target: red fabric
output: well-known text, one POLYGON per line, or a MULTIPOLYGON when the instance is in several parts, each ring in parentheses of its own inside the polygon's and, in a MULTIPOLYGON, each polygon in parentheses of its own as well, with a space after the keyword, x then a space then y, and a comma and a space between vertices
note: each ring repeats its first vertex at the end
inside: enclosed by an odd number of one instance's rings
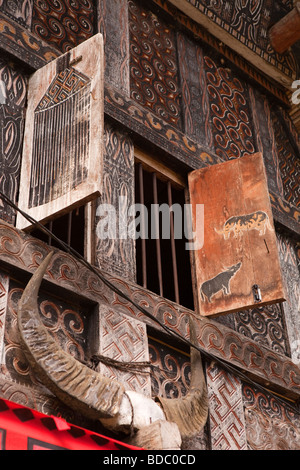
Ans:
POLYGON ((131 449, 138 450, 139 448, 125 444, 113 439, 67 423, 64 419, 52 416, 47 416, 38 412, 6 400, 0 399, 0 450, 127 450, 131 449))

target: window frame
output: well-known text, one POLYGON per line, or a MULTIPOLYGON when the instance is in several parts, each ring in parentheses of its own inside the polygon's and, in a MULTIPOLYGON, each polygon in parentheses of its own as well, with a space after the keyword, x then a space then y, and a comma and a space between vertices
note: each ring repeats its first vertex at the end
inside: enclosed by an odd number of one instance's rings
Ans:
MULTIPOLYGON (((168 167, 149 152, 149 154, 139 147, 134 147, 134 158, 135 166, 143 167, 143 171, 153 175, 152 180, 155 185, 155 180, 159 180, 168 188, 168 205, 172 207, 172 189, 182 191, 183 194, 184 204, 188 204, 188 188, 187 175, 184 175, 168 167)), ((190 281, 191 306, 187 306, 181 303, 179 282, 178 277, 178 258, 177 247, 174 242, 174 225, 172 230, 172 226, 174 223, 174 214, 172 210, 170 213, 171 217, 170 225, 171 237, 170 241, 172 254, 172 268, 169 269, 173 271, 174 293, 174 298, 165 297, 165 293, 162 287, 165 277, 162 272, 162 266, 159 266, 159 257, 162 263, 160 248, 161 237, 156 241, 157 271, 159 289, 154 294, 159 295, 167 300, 194 310, 195 306, 194 278, 193 268, 194 267, 192 251, 186 251, 185 255, 187 262, 187 267, 189 267, 190 281)), ((146 244, 146 240, 141 240, 143 261, 142 259, 142 267, 144 271, 142 283, 136 280, 137 284, 146 289, 152 291, 147 281, 147 265, 145 268, 146 244)), ((137 246, 136 248, 136 260, 137 278, 138 272, 137 246)), ((156 200, 153 193, 153 204, 162 204, 156 200)), ((141 205, 144 202, 140 201, 141 205)), ((135 201, 137 200, 135 194, 135 201)))

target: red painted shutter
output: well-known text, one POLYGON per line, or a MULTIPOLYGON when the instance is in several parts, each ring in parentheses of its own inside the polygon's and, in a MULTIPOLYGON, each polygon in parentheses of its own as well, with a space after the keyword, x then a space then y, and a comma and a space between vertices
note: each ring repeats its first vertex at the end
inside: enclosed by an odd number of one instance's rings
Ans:
POLYGON ((195 252, 195 263, 200 315, 209 316, 247 309, 254 306, 283 301, 285 296, 283 287, 275 233, 262 154, 259 153, 191 172, 189 176, 190 197, 193 210, 193 224, 196 229, 196 204, 204 204, 204 226, 197 227, 197 237, 201 239, 201 230, 204 230, 204 246, 195 252))
MULTIPOLYGON (((28 92, 28 107, 26 117, 20 186, 19 207, 38 221, 45 222, 52 217, 74 208, 101 195, 102 182, 103 123, 104 119, 103 102, 104 85, 103 74, 103 44, 101 35, 97 34, 70 51, 62 55, 34 73, 29 79, 28 92)), ((31 224, 19 214, 17 220, 17 227, 23 229, 31 224)))

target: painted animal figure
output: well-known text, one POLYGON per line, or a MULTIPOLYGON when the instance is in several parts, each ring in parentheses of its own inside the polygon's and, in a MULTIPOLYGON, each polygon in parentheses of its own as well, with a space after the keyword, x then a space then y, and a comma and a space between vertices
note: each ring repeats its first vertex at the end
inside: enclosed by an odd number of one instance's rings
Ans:
POLYGON ((210 303, 213 296, 215 296, 218 292, 223 291, 225 295, 230 294, 230 282, 242 265, 242 262, 240 262, 233 266, 232 266, 225 271, 220 273, 213 278, 202 283, 200 290, 201 299, 204 301, 207 299, 210 303))
POLYGON ((245 215, 239 216, 235 216, 231 217, 225 222, 222 230, 215 229, 216 232, 224 236, 224 239, 229 239, 231 232, 233 233, 235 238, 242 235, 242 233, 248 230, 258 230, 260 235, 264 235, 267 228, 272 230, 272 228, 267 213, 263 211, 258 211, 245 215))

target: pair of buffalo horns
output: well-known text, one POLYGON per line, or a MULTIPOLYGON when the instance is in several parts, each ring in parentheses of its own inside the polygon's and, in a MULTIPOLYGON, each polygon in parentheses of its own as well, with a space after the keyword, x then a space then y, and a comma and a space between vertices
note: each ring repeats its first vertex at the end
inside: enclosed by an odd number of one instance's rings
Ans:
MULTIPOLYGON (((36 375, 48 389, 64 403, 90 419, 109 420, 118 416, 121 404, 127 394, 123 384, 104 376, 81 363, 61 348, 48 332, 41 320, 38 307, 38 293, 44 275, 54 252, 50 252, 37 269, 26 287, 20 300, 18 308, 18 326, 20 334, 20 339, 28 362, 36 375)), ((208 407, 207 391, 202 366, 201 356, 198 350, 191 348, 191 382, 190 389, 185 397, 176 399, 169 399, 158 397, 153 402, 153 407, 161 407, 166 419, 177 424, 182 437, 190 437, 197 434, 203 427, 207 419, 208 407)), ((191 342, 197 342, 194 323, 190 319, 190 334, 191 342)))

